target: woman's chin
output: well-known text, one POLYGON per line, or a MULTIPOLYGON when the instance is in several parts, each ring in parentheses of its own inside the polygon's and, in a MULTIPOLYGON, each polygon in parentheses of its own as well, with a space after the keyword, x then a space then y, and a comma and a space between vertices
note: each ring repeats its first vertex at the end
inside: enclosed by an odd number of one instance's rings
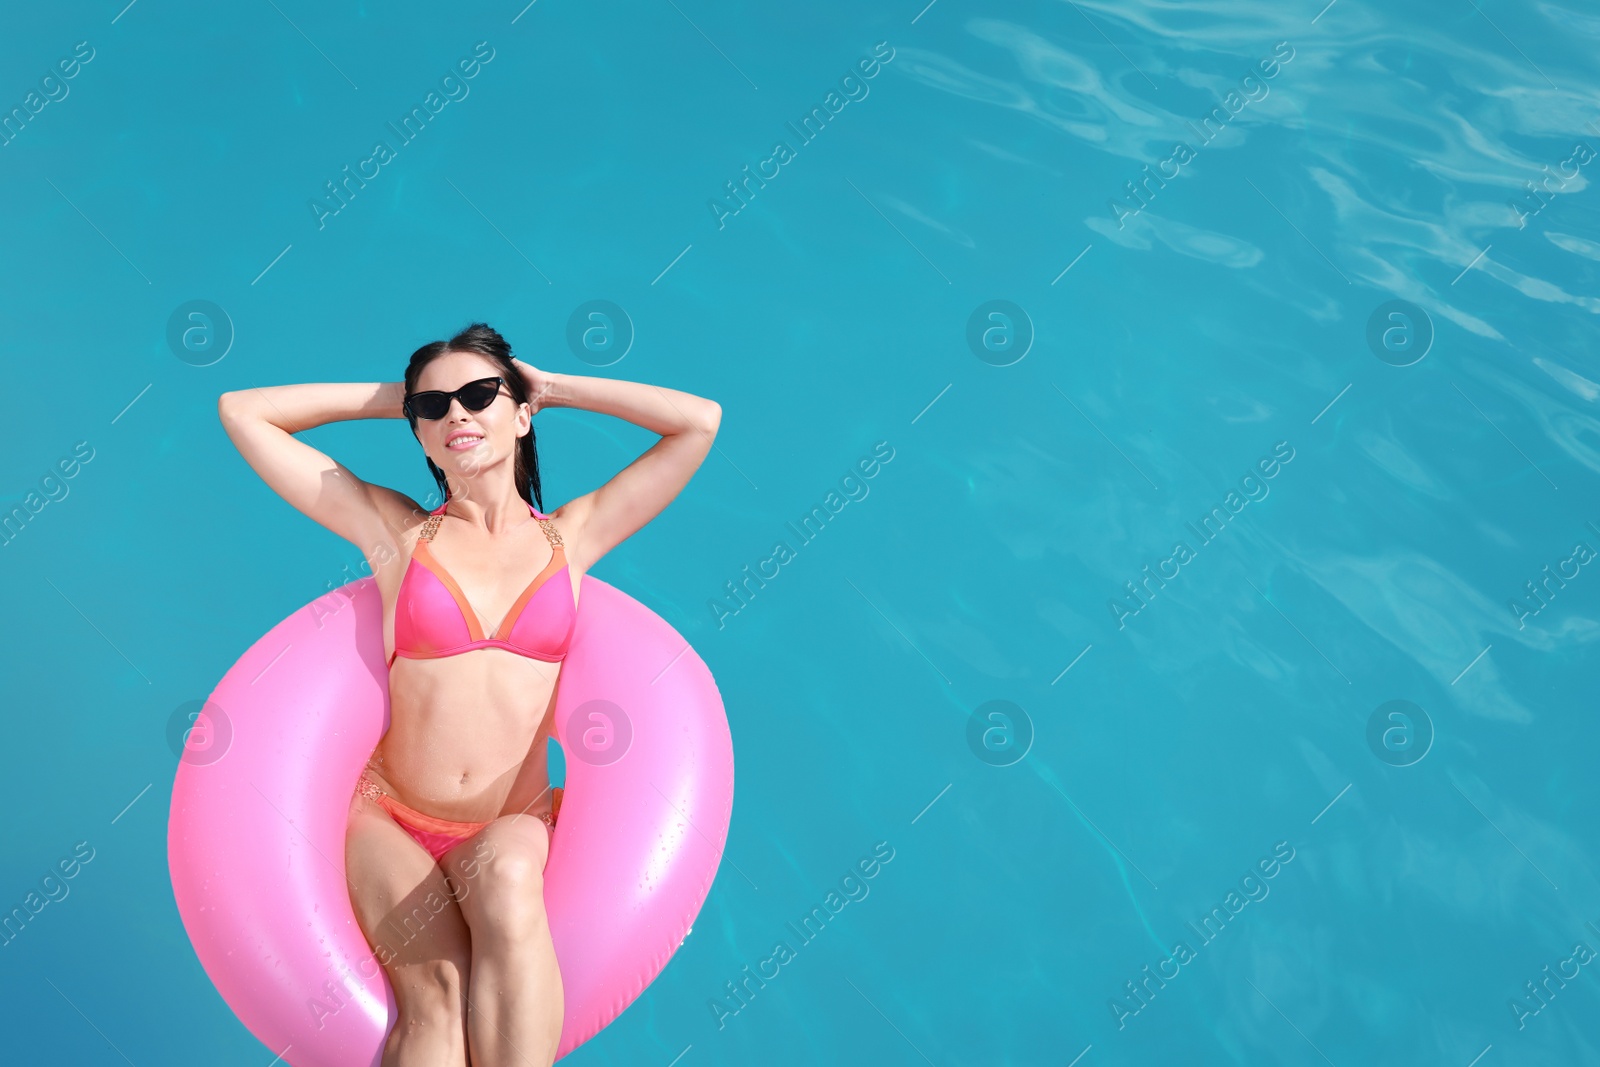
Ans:
POLYGON ((487 444, 480 444, 468 449, 458 451, 446 450, 445 456, 446 462, 439 465, 447 471, 465 477, 474 476, 493 463, 496 457, 493 448, 487 444))

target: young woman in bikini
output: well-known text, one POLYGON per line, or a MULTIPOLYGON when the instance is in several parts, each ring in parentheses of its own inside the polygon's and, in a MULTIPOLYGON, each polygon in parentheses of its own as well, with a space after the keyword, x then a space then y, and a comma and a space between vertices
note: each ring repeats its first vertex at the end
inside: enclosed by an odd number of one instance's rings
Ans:
POLYGON ((562 985, 543 904, 542 879, 561 796, 549 786, 546 757, 560 667, 576 617, 581 574, 665 508, 685 486, 707 455, 720 422, 720 405, 702 397, 640 383, 546 372, 515 359, 500 334, 476 323, 449 341, 431 343, 413 353, 403 383, 285 385, 225 393, 218 402, 221 421, 245 460, 284 500, 360 549, 371 564, 383 605, 392 720, 361 777, 350 807, 345 859, 354 912, 397 994, 398 1019, 384 1046, 383 1067, 466 1067, 502 1067, 552 1063, 563 1022, 562 985), (542 407, 578 408, 627 419, 662 438, 602 486, 544 514, 532 423, 542 407), (430 514, 401 492, 368 483, 293 434, 342 419, 407 417, 445 501, 430 514))

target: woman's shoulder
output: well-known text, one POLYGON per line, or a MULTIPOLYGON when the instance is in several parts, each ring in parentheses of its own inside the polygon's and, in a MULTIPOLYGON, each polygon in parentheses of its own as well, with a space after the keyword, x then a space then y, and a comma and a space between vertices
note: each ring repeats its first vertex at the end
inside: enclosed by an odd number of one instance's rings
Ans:
POLYGON ((549 520, 549 524, 560 538, 568 564, 581 573, 593 563, 585 553, 584 538, 585 525, 593 507, 593 492, 565 502, 547 514, 534 509, 536 517, 549 520))
POLYGON ((384 486, 368 483, 368 494, 386 532, 388 538, 397 547, 414 542, 430 514, 429 509, 406 494, 384 486))
POLYGON ((588 503, 587 499, 581 497, 561 504, 548 512, 541 511, 535 506, 531 507, 536 518, 553 521, 556 526, 564 530, 581 525, 588 503))

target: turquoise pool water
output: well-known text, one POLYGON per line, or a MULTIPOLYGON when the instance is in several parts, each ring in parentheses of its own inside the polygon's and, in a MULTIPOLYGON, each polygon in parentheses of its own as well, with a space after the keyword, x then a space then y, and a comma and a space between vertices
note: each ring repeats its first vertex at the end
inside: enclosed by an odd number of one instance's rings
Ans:
MULTIPOLYGON (((268 1065, 274 1057, 234 1017, 201 970, 174 909, 165 853, 175 723, 266 628, 357 572, 358 552, 280 502, 232 451, 214 415, 220 391, 304 380, 396 380, 413 348, 483 318, 538 366, 666 384, 718 399, 725 412, 717 449, 676 504, 594 570, 676 625, 716 673, 732 722, 739 783, 724 865, 691 935, 661 976, 574 1064, 1546 1065, 1600 1063, 1594 686, 1600 619, 1600 367, 1598 13, 1577 3, 928 4, 748 9, 699 3, 317 6, 285 0, 226 9, 144 2, 18 9, 0 45, 7 231, 5 512, 5 838, 0 907, 23 910, 0 948, 7 1063, 268 1065), (837 889, 849 900, 809 942, 790 927, 837 889), (763 986, 744 981, 781 941, 793 954, 763 986), (869 881, 844 881, 876 849, 893 855, 869 881)), ((596 487, 651 443, 646 432, 588 412, 540 415, 548 507, 596 487)), ((432 483, 404 425, 358 423, 305 434, 362 476, 422 496, 432 483)))

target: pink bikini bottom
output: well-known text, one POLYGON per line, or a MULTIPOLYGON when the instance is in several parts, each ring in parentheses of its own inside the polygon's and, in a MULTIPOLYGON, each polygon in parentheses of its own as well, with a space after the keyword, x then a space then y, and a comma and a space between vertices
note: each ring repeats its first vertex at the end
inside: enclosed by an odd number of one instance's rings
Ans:
MULTIPOLYGON (((381 787, 363 772, 357 783, 357 793, 376 803, 386 811, 394 821, 437 861, 448 851, 479 833, 489 822, 457 822, 427 815, 401 803, 383 791, 381 787)), ((563 791, 561 787, 552 787, 553 800, 551 812, 539 815, 553 833, 561 803, 563 791)))

